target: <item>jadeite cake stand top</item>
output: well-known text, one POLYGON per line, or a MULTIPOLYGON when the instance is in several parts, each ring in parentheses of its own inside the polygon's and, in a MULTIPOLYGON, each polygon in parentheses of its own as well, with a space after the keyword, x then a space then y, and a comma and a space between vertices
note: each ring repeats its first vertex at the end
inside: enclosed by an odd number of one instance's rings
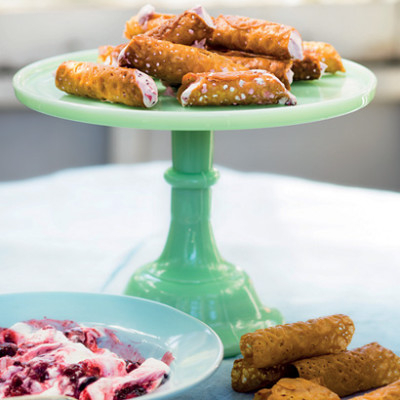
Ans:
POLYGON ((67 60, 96 61, 97 50, 67 54, 43 60, 21 69, 14 79, 14 85, 17 97, 23 103, 34 110, 66 119, 100 125, 119 127, 139 128, 153 130, 217 130, 250 129, 290 125, 311 122, 342 115, 365 106, 373 97, 376 84, 375 76, 366 68, 353 62, 345 61, 346 74, 326 75, 322 80, 296 82, 291 89, 299 101, 296 107, 280 106, 246 106, 183 108, 174 98, 161 96, 157 105, 151 109, 133 109, 127 106, 107 103, 85 98, 74 97, 58 90, 54 84, 54 72, 60 63, 67 60))
MULTIPOLYGON (((97 50, 90 50, 46 59, 29 65, 18 72, 14 78, 14 87, 17 98, 27 106, 39 112, 66 119, 99 125, 157 130, 172 130, 172 167, 165 172, 165 179, 172 185, 170 230, 164 249, 159 258, 135 271, 125 290, 126 294, 152 299, 171 305, 204 321, 216 331, 224 343, 225 357, 239 353, 239 338, 245 333, 280 323, 284 320, 278 310, 265 308, 261 303, 247 274, 240 268, 224 260, 217 248, 210 223, 211 187, 218 179, 218 172, 213 167, 213 130, 252 129, 291 125, 316 121, 343 115, 366 106, 372 99, 375 93, 376 79, 373 73, 359 64, 344 60, 346 74, 327 75, 317 81, 294 82, 291 92, 297 97, 298 106, 245 106, 182 108, 174 97, 164 96, 161 85, 158 105, 151 109, 140 109, 67 95, 54 86, 54 72, 60 63, 67 60, 96 61, 97 50)), ((265 274, 273 273, 273 269, 266 268, 259 272, 265 274)))

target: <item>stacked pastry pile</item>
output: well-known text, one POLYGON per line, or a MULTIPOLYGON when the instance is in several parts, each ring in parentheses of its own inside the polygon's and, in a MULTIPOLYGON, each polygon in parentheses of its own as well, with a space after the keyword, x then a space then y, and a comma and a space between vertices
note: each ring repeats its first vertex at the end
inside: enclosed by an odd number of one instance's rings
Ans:
POLYGON ((158 90, 153 78, 160 79, 167 88, 167 92, 174 95, 182 106, 257 104, 273 104, 296 105, 296 97, 290 92, 292 80, 317 80, 325 73, 345 72, 340 56, 331 45, 320 42, 303 42, 298 31, 292 27, 276 23, 244 17, 223 15, 213 18, 200 5, 177 15, 155 13, 153 6, 146 6, 126 23, 125 37, 131 41, 118 46, 100 46, 97 63, 69 61, 61 64, 56 73, 56 86, 67 93, 135 106, 152 107, 158 102, 158 90))
POLYGON ((377 388, 379 389, 354 398, 358 400, 391 400, 400 399, 400 357, 377 343, 371 343, 353 350, 347 350, 355 329, 352 319, 344 315, 333 315, 331 316, 264 329, 243 335, 240 342, 240 347, 243 358, 235 360, 232 371, 232 388, 239 392, 255 392, 254 400, 277 400, 281 399, 304 400, 336 400, 355 393, 377 388))

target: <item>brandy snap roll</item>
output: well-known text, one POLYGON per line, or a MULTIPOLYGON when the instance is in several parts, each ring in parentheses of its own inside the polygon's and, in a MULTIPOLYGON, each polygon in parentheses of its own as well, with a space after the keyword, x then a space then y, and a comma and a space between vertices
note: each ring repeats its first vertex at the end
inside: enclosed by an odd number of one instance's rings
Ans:
POLYGON ((231 105, 262 104, 275 104, 296 105, 296 99, 285 87, 281 81, 275 76, 263 70, 248 70, 250 71, 228 72, 202 73, 189 73, 183 77, 181 88, 179 88, 177 98, 182 106, 231 105))
POLYGON ((335 48, 331 45, 327 43, 321 42, 314 42, 303 42, 303 47, 304 55, 314 56, 316 58, 327 66, 325 72, 332 73, 339 72, 345 72, 341 57, 335 48))
POLYGON ((172 84, 180 84, 184 75, 190 72, 203 72, 234 71, 247 70, 247 68, 241 66, 220 55, 210 52, 206 50, 155 39, 144 35, 139 35, 134 37, 126 47, 121 52, 119 58, 119 65, 123 67, 130 67, 137 68, 155 77, 172 84))
POLYGON ((98 52, 98 56, 97 61, 99 64, 103 64, 118 67, 118 59, 119 55, 122 50, 128 44, 122 44, 117 46, 113 46, 107 45, 99 47, 98 52))
POLYGON ((152 78, 142 72, 135 69, 122 68, 96 64, 87 62, 68 61, 61 64, 56 71, 55 83, 58 89, 77 96, 84 96, 105 101, 125 104, 129 106, 142 107, 152 107, 157 103, 158 93, 156 85, 152 78))
POLYGON ((240 350, 246 362, 251 365, 258 368, 267 368, 275 365, 284 364, 303 358, 332 353, 338 353, 345 350, 350 342, 354 333, 354 322, 347 316, 339 314, 310 320, 303 322, 299 322, 262 329, 243 335, 240 341, 240 350))
POLYGON ((267 368, 255 368, 247 365, 242 358, 234 361, 233 367, 231 373, 231 382, 233 390, 240 392, 249 392, 264 388, 270 387, 280 379, 284 377, 287 372, 287 366, 278 366, 267 368))
POLYGON ((156 13, 154 7, 150 5, 145 5, 139 10, 138 14, 134 16, 126 22, 125 27, 124 36, 130 40, 134 36, 145 33, 147 31, 155 28, 159 26, 169 19, 175 18, 175 15, 171 14, 164 14, 156 13))
POLYGON ((381 346, 377 343, 371 343, 362 347, 349 351, 301 360, 292 363, 288 374, 293 377, 299 377, 315 381, 328 388, 342 397, 361 391, 363 391, 389 384, 400 378, 400 358, 391 351, 381 346))
POLYGON ((239 50, 274 57, 280 59, 303 59, 302 40, 300 34, 292 27, 266 21, 237 16, 227 16, 221 15, 214 19, 215 29, 209 43, 213 45, 235 50, 239 50))
POLYGON ((160 40, 166 40, 178 44, 191 45, 197 41, 200 41, 211 36, 214 30, 214 24, 210 16, 202 6, 198 6, 186 11, 182 14, 167 20, 157 27, 145 33, 147 35, 160 40))
POLYGON ((351 398, 353 400, 400 400, 400 379, 391 384, 378 389, 363 395, 351 398))
POLYGON ((324 72, 326 71, 327 65, 320 61, 317 57, 307 53, 304 53, 304 58, 301 60, 294 60, 292 68, 293 74, 293 80, 297 81, 300 80, 313 80, 320 79, 324 72))
POLYGON ((261 69, 271 73, 278 77, 284 84, 287 89, 290 90, 290 86, 293 80, 293 73, 292 69, 293 61, 289 59, 285 60, 279 60, 265 56, 255 55, 250 53, 231 50, 232 51, 210 50, 229 58, 232 61, 249 69, 261 69))
POLYGON ((262 389, 255 394, 254 400, 326 400, 340 400, 339 397, 328 389, 313 382, 301 378, 293 379, 284 378, 282 379, 270 389, 262 389))

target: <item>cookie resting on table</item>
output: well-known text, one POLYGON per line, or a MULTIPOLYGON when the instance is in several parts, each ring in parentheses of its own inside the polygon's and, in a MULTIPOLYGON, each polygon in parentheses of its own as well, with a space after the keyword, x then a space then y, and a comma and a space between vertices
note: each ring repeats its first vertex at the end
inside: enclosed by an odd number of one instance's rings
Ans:
POLYGON ((400 378, 400 358, 390 350, 375 342, 363 346, 353 350, 349 350, 336 354, 331 354, 300 360, 293 362, 289 368, 289 375, 315 381, 331 390, 342 397, 350 395, 354 393, 363 391, 389 384, 400 378))
POLYGON ((119 56, 119 65, 122 67, 137 68, 148 74, 171 84, 180 84, 184 75, 190 72, 198 73, 203 72, 236 71, 247 70, 247 68, 241 66, 220 55, 198 48, 169 42, 156 39, 143 35, 139 35, 132 38, 128 45, 122 50, 119 56))
POLYGON ((301 378, 293 379, 284 378, 279 381, 270 389, 262 389, 255 394, 254 400, 340 400, 339 396, 332 392, 328 389, 313 382, 301 378))
POLYGON ((263 70, 248 70, 250 71, 230 72, 202 73, 189 73, 184 76, 181 87, 179 88, 177 97, 179 102, 184 106, 229 105, 266 104, 275 104, 296 105, 296 97, 288 91, 280 80, 275 76, 263 70))
POLYGON ((245 361, 257 368, 266 368, 281 364, 289 363, 302 358, 306 358, 326 354, 343 352, 351 341, 355 329, 353 321, 347 316, 340 314, 330 316, 313 319, 303 322, 298 322, 290 324, 278 325, 274 327, 264 329, 260 329, 242 336, 240 342, 240 349, 245 361))
POLYGON ((158 99, 158 93, 156 85, 152 78, 144 73, 136 69, 121 68, 87 62, 68 61, 61 64, 56 71, 55 83, 58 89, 77 96, 84 96, 100 100, 124 104, 129 106, 150 108, 155 105, 158 99))
POLYGON ((239 359, 234 361, 233 367, 231 373, 231 384, 234 391, 241 392, 249 392, 264 388, 270 387, 287 374, 288 365, 279 365, 268 368, 256 368, 245 363, 243 359, 239 359))
POLYGON ((400 400, 400 379, 391 384, 380 388, 360 396, 355 397, 351 400, 400 400))

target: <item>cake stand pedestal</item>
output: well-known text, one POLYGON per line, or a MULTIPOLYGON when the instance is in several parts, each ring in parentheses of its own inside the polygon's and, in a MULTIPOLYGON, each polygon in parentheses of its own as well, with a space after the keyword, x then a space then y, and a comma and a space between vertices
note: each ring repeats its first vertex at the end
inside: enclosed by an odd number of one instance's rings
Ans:
POLYGON ((239 353, 239 337, 247 332, 281 323, 283 319, 279 311, 263 307, 246 272, 223 259, 217 248, 210 221, 211 187, 218 180, 218 173, 213 167, 213 130, 250 129, 283 126, 316 121, 339 116, 362 108, 371 101, 375 93, 376 79, 372 72, 358 64, 345 60, 346 75, 324 76, 320 81, 296 82, 291 89, 298 100, 298 106, 245 106, 182 108, 174 98, 165 96, 161 93, 158 104, 152 109, 144 110, 67 95, 55 88, 53 73, 60 63, 66 60, 96 61, 97 52, 92 50, 54 57, 29 65, 18 72, 14 78, 14 87, 17 98, 28 107, 40 112, 62 118, 88 123, 109 126, 168 130, 172 130, 172 167, 166 171, 165 178, 172 187, 171 210, 171 222, 167 241, 160 257, 135 271, 125 289, 126 294, 152 299, 171 305, 200 319, 213 328, 222 339, 226 357, 239 353))

